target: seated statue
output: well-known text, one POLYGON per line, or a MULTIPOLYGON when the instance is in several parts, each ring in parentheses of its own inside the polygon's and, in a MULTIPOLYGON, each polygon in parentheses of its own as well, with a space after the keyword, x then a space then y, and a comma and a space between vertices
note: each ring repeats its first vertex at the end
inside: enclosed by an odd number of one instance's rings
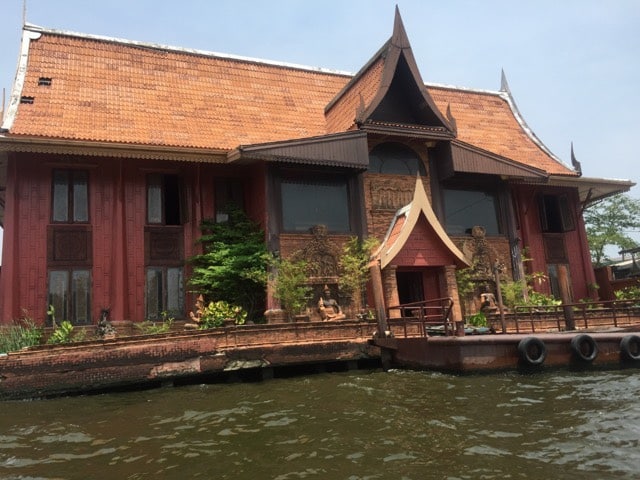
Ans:
MULTIPOLYGON (((480 296, 480 312, 487 314, 494 314, 499 312, 499 307, 496 299, 494 293, 481 293, 480 296)), ((503 312, 507 311, 507 307, 503 307, 503 312)))
POLYGON ((342 311, 339 305, 335 299, 331 298, 331 292, 328 286, 325 285, 324 290, 324 294, 320 298, 318 302, 318 311, 323 321, 327 321, 344 319, 345 315, 342 311))

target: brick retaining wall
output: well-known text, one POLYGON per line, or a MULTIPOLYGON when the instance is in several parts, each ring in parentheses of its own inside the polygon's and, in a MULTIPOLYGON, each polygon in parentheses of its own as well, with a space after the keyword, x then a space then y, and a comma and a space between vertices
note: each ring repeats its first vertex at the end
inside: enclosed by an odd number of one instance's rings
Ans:
POLYGON ((62 346, 46 345, 0 356, 0 399, 37 397, 82 392, 194 377, 246 368, 258 368, 375 358, 379 357, 379 349, 368 344, 376 325, 368 322, 347 321, 343 322, 304 323, 272 325, 252 325, 222 328, 208 331, 178 332, 161 335, 149 335, 101 341, 83 342, 62 346))

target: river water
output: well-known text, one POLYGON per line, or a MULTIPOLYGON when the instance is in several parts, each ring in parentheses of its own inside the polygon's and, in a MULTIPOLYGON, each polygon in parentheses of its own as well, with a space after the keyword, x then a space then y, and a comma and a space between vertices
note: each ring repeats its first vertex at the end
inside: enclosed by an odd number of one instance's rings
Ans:
POLYGON ((45 400, 0 403, 0 478, 5 479, 349 479, 601 479, 640 478, 640 369, 614 371, 521 373, 463 376, 411 371, 356 371, 280 379, 256 383, 214 384, 45 400))

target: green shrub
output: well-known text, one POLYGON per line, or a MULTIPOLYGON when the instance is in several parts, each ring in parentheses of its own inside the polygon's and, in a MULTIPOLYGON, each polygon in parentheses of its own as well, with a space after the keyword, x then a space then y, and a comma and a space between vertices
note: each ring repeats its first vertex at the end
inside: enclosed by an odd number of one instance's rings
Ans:
POLYGON ((265 293, 268 275, 267 269, 270 258, 266 248, 264 232, 237 207, 229 207, 227 222, 203 221, 201 225, 202 236, 198 241, 203 245, 203 254, 194 256, 190 260, 193 270, 189 283, 193 290, 207 298, 216 298, 241 307, 248 313, 249 319, 256 320, 264 313, 265 293))
POLYGON ((287 312, 290 318, 302 312, 306 307, 309 299, 312 293, 312 289, 306 284, 307 278, 307 262, 300 260, 279 259, 274 263, 277 271, 275 279, 275 289, 274 296, 281 301, 283 307, 287 312))
POLYGON ((615 291, 614 294, 617 300, 631 300, 640 299, 640 286, 630 286, 623 289, 615 291))
POLYGON ((47 342, 49 344, 64 344, 69 343, 73 341, 73 332, 74 328, 70 321, 64 320, 54 330, 47 342))
POLYGON ((561 305, 563 301, 556 299, 553 296, 542 293, 535 291, 530 291, 528 301, 524 304, 531 306, 554 306, 561 305))
POLYGON ((39 345, 41 343, 43 335, 43 329, 35 325, 32 319, 26 317, 14 322, 14 324, 0 329, 0 353, 6 353, 21 350, 22 348, 39 345))
POLYGON ((562 302, 549 295, 534 290, 532 284, 536 283, 540 284, 547 281, 547 276, 540 272, 536 272, 527 276, 526 280, 512 281, 501 282, 501 291, 504 305, 510 308, 517 306, 551 306, 560 305, 562 302))
POLYGON ((369 264, 372 250, 379 244, 378 240, 372 237, 361 241, 356 237, 352 237, 344 244, 339 263, 340 267, 340 276, 338 281, 340 290, 344 295, 352 296, 357 303, 356 307, 360 309, 362 302, 364 289, 370 277, 369 264))
POLYGON ((529 288, 524 280, 517 281, 513 281, 501 282, 501 289, 503 304, 511 309, 516 305, 522 305, 526 303, 524 293, 530 289, 529 288))
POLYGON ((167 313, 169 312, 163 311, 161 314, 163 320, 160 322, 145 321, 137 324, 134 326, 144 334, 160 334, 169 332, 174 322, 174 318, 167 313))
POLYGON ((479 312, 475 314, 468 317, 467 322, 470 325, 477 327, 486 327, 487 325, 487 319, 484 313, 483 312, 479 312))
POLYGON ((224 325, 225 321, 232 320, 237 325, 241 325, 245 323, 247 317, 247 313, 242 307, 231 305, 224 301, 219 301, 215 302, 211 302, 207 305, 202 307, 199 322, 199 329, 206 329, 220 327, 224 325))

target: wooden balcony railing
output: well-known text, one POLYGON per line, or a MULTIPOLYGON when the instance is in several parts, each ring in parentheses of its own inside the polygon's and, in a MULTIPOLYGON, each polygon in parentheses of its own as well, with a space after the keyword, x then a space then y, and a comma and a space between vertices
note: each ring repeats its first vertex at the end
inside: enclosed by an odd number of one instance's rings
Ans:
POLYGON ((451 320, 451 313, 454 302, 451 297, 441 298, 392 306, 387 308, 387 320, 395 335, 400 328, 405 337, 412 336, 427 336, 430 331, 444 335, 454 335, 454 326, 451 320))

